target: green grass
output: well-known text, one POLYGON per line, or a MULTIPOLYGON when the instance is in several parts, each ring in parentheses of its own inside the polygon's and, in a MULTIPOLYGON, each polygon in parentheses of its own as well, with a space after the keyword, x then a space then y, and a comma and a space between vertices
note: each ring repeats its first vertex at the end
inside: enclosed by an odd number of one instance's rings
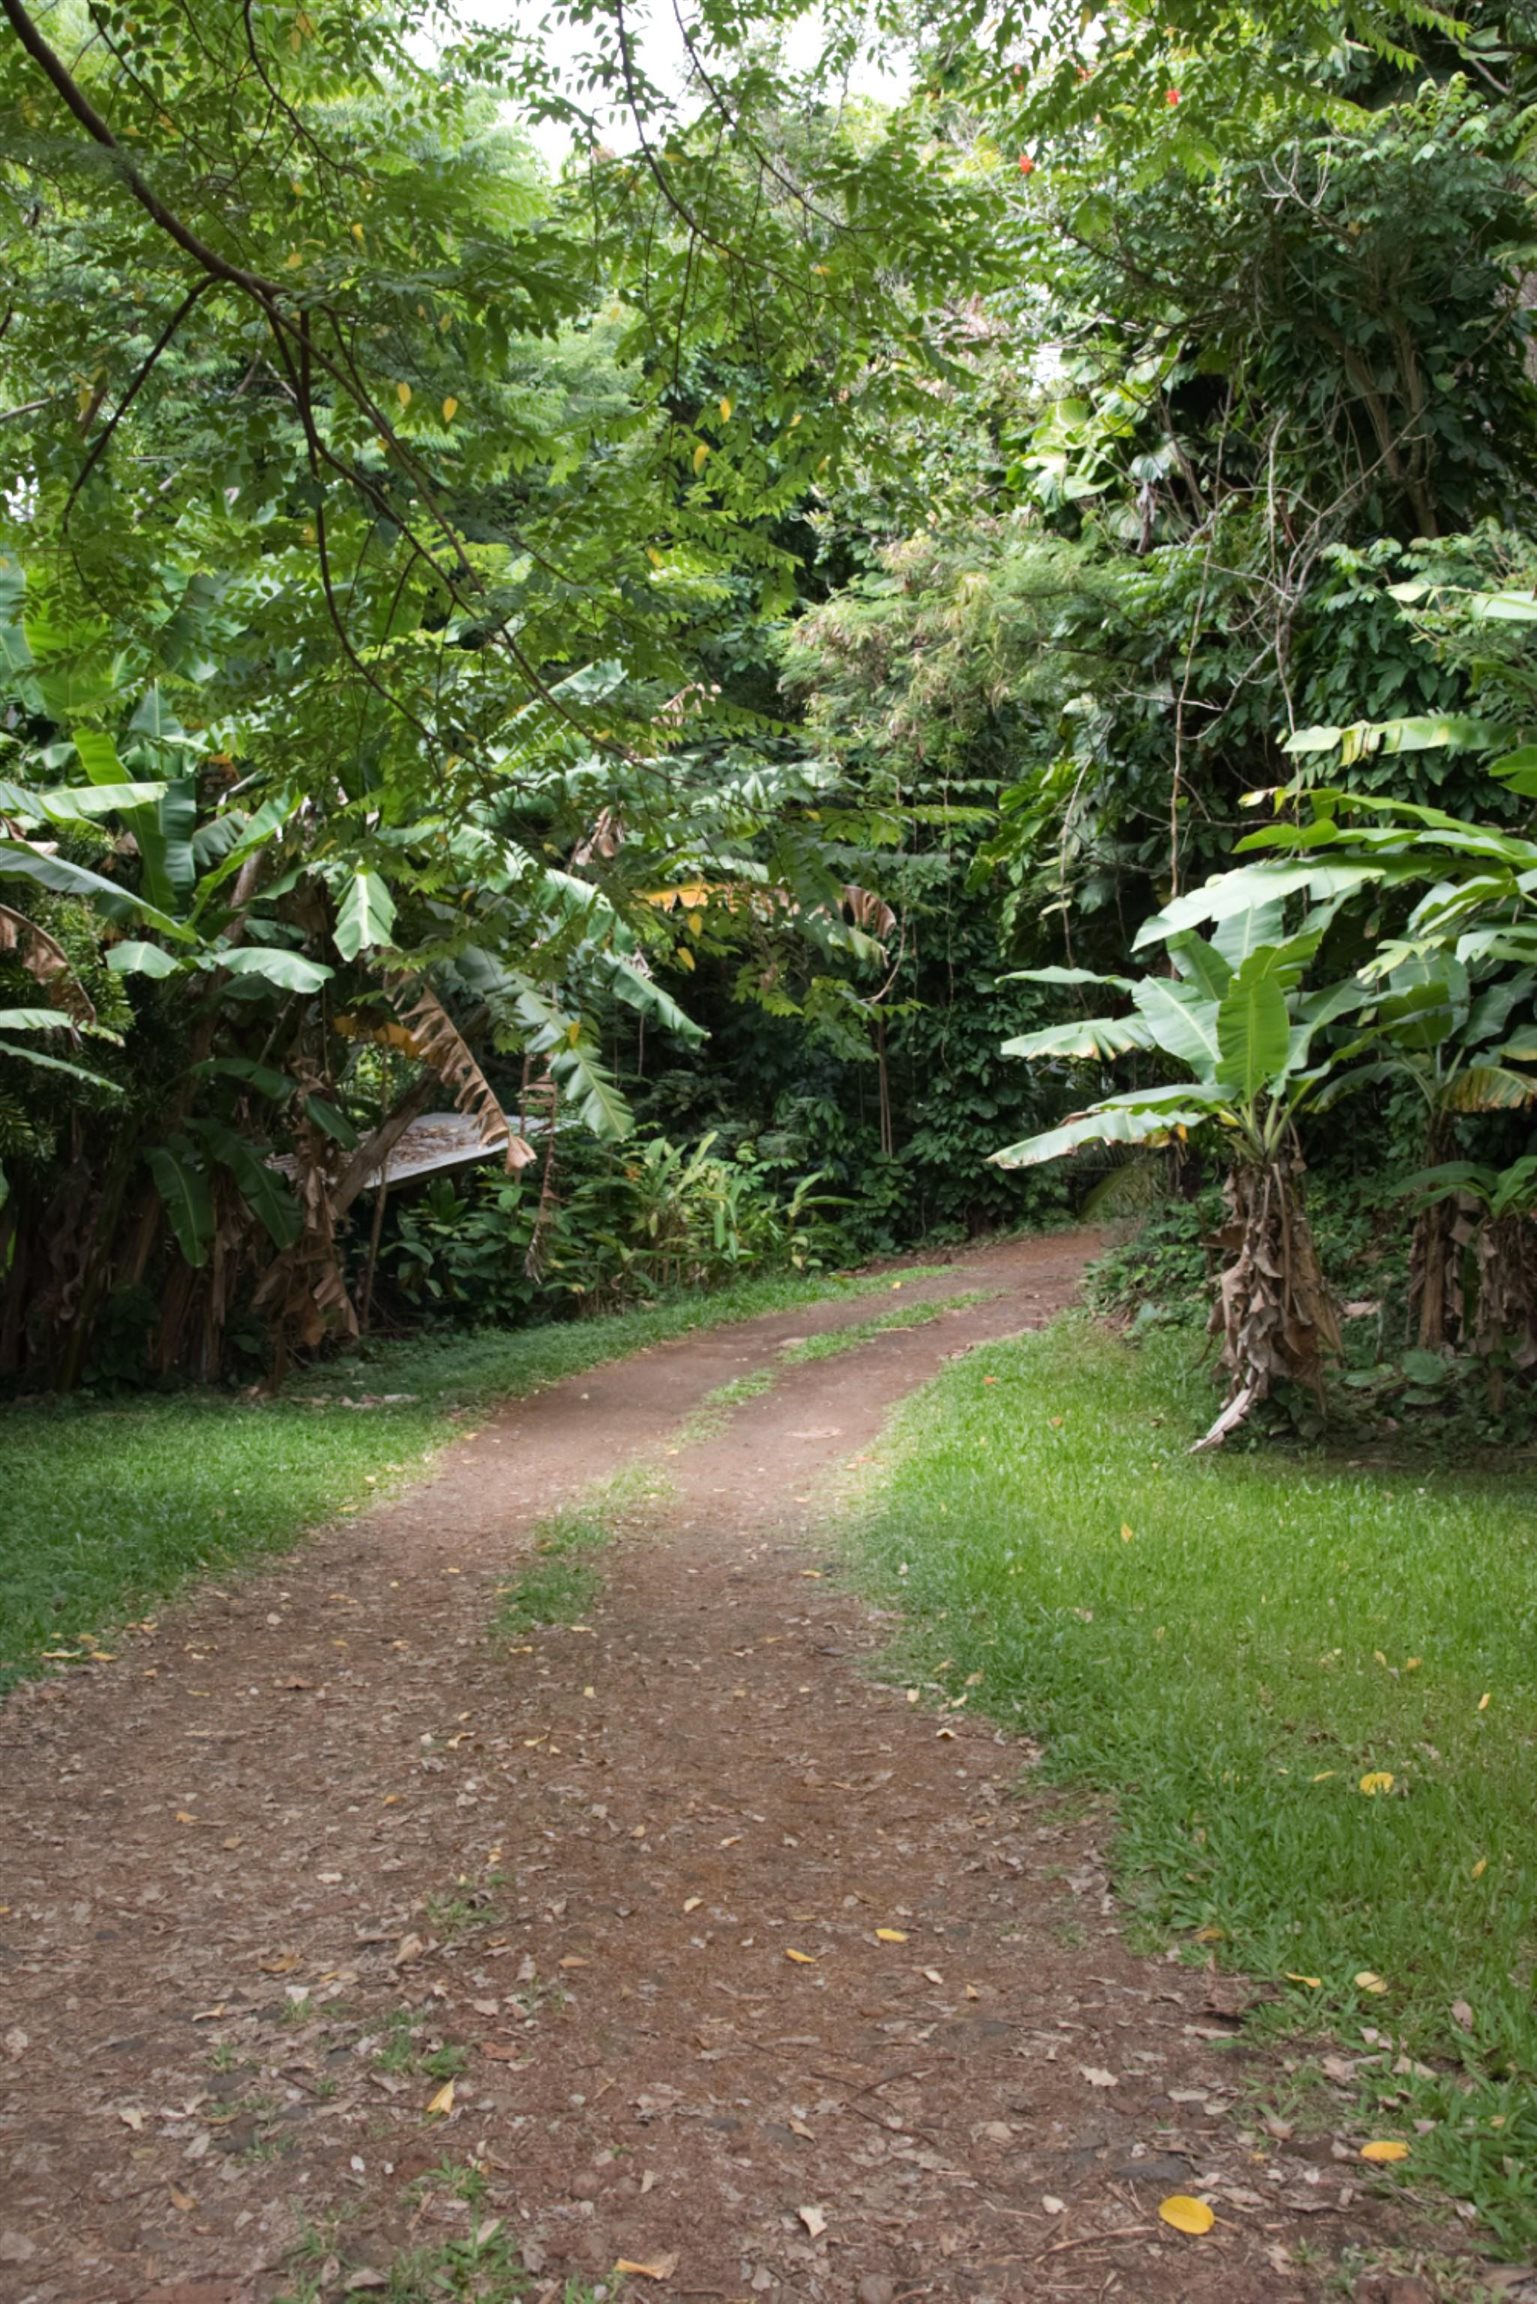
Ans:
POLYGON ((0 1410, 0 1451, 5 1467, 5 1510, 0 1515, 0 1690, 42 1668, 46 1650, 87 1655, 91 1638, 147 1613, 197 1572, 289 1548, 310 1526, 416 1477, 453 1430, 452 1413, 522 1394, 614 1357, 705 1327, 890 1287, 889 1279, 774 1276, 604 1319, 375 1345, 328 1363, 274 1401, 251 1402, 223 1393, 187 1393, 111 1406, 82 1400, 0 1410))
POLYGON ((1120 1883, 1142 1925, 1278 1985, 1269 2024, 1342 2036, 1364 2063, 1362 2115, 1376 2134, 1410 2141, 1406 2179, 1435 2181, 1478 2206, 1504 2246, 1537 2243, 1537 1527, 1530 1476, 1388 1470, 1266 1451, 1191 1459, 1186 1448, 1209 1418, 1212 1387, 1175 1334, 1132 1349, 1081 1318, 968 1356, 917 1399, 898 1424, 888 1481, 869 1508, 863 1539, 883 1592, 899 1592, 908 1617, 904 1666, 956 1700, 980 1671, 969 1702, 1045 1741, 1047 1774, 1118 1794, 1120 1883), (1373 1796, 1359 1788, 1374 1773, 1393 1779, 1373 1796), (1429 2069, 1395 2074, 1400 2052, 1429 2069))
POLYGON ((883 1335, 926 1325, 950 1312, 991 1300, 998 1292, 994 1290, 970 1290, 926 1302, 912 1304, 836 1330, 804 1338, 785 1348, 779 1356, 783 1365, 791 1366, 821 1361, 855 1349, 883 1335))

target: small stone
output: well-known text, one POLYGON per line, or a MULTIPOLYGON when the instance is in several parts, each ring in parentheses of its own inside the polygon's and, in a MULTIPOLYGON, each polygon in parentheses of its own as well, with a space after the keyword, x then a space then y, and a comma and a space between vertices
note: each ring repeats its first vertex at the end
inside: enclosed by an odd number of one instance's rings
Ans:
POLYGON ((599 2189, 599 2180, 595 2173, 589 2170, 579 2172, 572 2180, 570 2186, 571 2195, 576 2199, 591 2200, 596 2197, 599 2189))
POLYGON ((893 2304, 897 2294, 896 2284, 890 2275, 880 2273, 869 2273, 861 2278, 856 2292, 858 2304, 893 2304))

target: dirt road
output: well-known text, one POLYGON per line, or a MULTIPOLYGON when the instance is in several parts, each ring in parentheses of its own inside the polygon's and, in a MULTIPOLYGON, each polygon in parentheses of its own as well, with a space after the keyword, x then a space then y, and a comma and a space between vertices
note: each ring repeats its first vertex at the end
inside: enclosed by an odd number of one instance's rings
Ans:
POLYGON ((905 1284, 902 1302, 985 1288, 989 1299, 816 1363, 783 1365, 786 1339, 869 1318, 868 1298, 699 1334, 573 1379, 485 1421, 418 1489, 315 1537, 283 1563, 207 1587, 86 1679, 23 1691, 0 1717, 0 2296, 24 2304, 245 2304, 384 2288, 393 2296, 794 2300, 1121 2298, 1155 2304, 1303 2304, 1338 2246, 1389 2231, 1355 2164, 1268 2135, 1243 2110, 1249 2064, 1223 1981, 1126 1952, 1102 1868, 1106 1818, 1029 1784, 1029 1748, 881 1683, 882 1620, 850 1593, 829 1550, 818 1487, 868 1449, 892 1404, 961 1348, 1042 1321, 1070 1299, 1089 1242, 1081 1235, 1014 1243, 962 1259, 955 1276, 905 1284), (536 1522, 584 1483, 647 1456, 672 1487, 603 1557, 604 1590, 585 1623, 499 1645, 486 1637, 496 1594, 536 1522), (777 1377, 709 1436, 680 1443, 677 1426, 721 1382, 764 1367, 777 1377), (1187 2240, 1157 2221, 1164 2196, 1198 2191, 1217 2202, 1215 2231, 1187 2240))

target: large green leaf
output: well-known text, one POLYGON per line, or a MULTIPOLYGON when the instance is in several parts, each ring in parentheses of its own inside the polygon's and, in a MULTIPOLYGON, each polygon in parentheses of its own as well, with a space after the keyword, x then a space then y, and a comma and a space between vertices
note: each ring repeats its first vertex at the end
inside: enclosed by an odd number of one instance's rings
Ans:
POLYGON ((291 1077, 274 1067, 253 1059, 237 1057, 220 1057, 205 1060, 192 1068, 197 1076, 229 1078, 257 1090, 260 1094, 277 1103, 286 1102, 293 1092, 295 1084, 291 1077))
POLYGON ((1261 951, 1240 968, 1218 1008, 1216 1024, 1221 1054, 1220 1078, 1242 1103, 1251 1104, 1264 1087, 1286 1071, 1290 1045, 1290 1021, 1285 995, 1274 971, 1265 964, 1271 956, 1261 951))
POLYGON ((121 1099, 125 1092, 119 1084, 80 1065, 33 1048, 0 1040, 0 1056, 13 1058, 32 1067, 61 1074, 91 1087, 113 1098, 121 1099))
POLYGON ((70 1027, 71 1018, 55 1009, 43 1007, 17 1007, 0 1010, 0 1031, 33 1030, 56 1030, 70 1027))
POLYGON ((347 874, 345 887, 338 909, 334 935, 335 947, 345 960, 352 961, 363 949, 387 946, 391 942, 395 918, 395 903, 385 882, 374 872, 361 866, 347 874))
POLYGON ((29 879, 53 892, 89 898, 111 920, 139 916, 178 940, 191 941, 191 930, 116 883, 56 855, 48 854, 26 842, 0 837, 0 877, 19 877, 29 879))
POLYGON ((202 963, 205 967, 222 968, 237 976, 262 979, 281 989, 301 993, 317 992, 335 973, 330 967, 283 947, 250 945, 214 949, 202 963))
POLYGON ((1156 1044, 1206 1082, 1216 1078, 1221 1059, 1217 1027, 1217 1005, 1194 985, 1165 978, 1145 978, 1135 987, 1134 1002, 1156 1044))
POLYGON ((1149 1048, 1153 1037, 1145 1020, 1134 1016, 1119 1018, 1086 1019, 1043 1028, 1006 1040, 1000 1048, 1001 1055, 1031 1059, 1046 1057, 1108 1061, 1130 1051, 1149 1048))
POLYGON ((186 963, 162 948, 144 941, 126 939, 109 947, 106 953, 106 965, 112 973, 120 975, 140 973, 159 980, 182 972, 186 963))
POLYGON ((189 1145, 159 1146, 147 1150, 146 1158, 183 1257, 190 1264, 199 1268, 205 1263, 214 1231, 214 1212, 208 1177, 191 1159, 189 1145))
POLYGON ((1276 896, 1230 913, 1218 920, 1214 928, 1212 944, 1233 971, 1240 969, 1252 955, 1266 947, 1275 945, 1283 936, 1284 901, 1276 896))
POLYGON ((990 1163, 1006 1168, 1021 1168, 1050 1162, 1089 1144, 1140 1144, 1166 1136, 1177 1128, 1193 1128, 1212 1116, 1215 1104, 1202 1101, 1202 1091, 1183 1084, 1160 1092, 1151 1090, 1133 1102, 1113 1099, 1038 1135, 989 1155, 990 1163))
POLYGON ((217 1121, 204 1118, 192 1123, 213 1156, 234 1178, 244 1200, 280 1251, 295 1242, 302 1227, 302 1213, 297 1200, 282 1176, 268 1164, 265 1155, 237 1133, 217 1121))
POLYGON ((1232 979, 1233 965, 1215 945, 1207 942, 1191 930, 1182 930, 1167 939, 1167 949, 1180 976, 1194 985, 1210 999, 1219 1001, 1232 979))

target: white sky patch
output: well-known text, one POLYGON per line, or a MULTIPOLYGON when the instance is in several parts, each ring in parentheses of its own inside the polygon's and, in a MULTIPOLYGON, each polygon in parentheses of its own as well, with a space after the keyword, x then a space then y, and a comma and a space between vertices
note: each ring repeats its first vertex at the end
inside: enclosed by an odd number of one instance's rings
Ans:
MULTIPOLYGON (((663 95, 689 112, 689 55, 677 14, 670 5, 634 6, 626 12, 634 30, 638 67, 663 95)), ((484 26, 538 32, 544 59, 567 85, 574 83, 589 36, 585 27, 551 18, 542 0, 475 0, 471 13, 484 26)), ((844 93, 889 103, 900 102, 911 85, 907 59, 879 54, 872 40, 863 47, 845 83, 844 93)), ((780 31, 779 46, 785 68, 792 75, 813 70, 822 54, 827 31, 820 6, 812 5, 780 31)), ((563 122, 518 120, 551 172, 558 174, 572 148, 572 133, 563 122)), ((608 112, 610 140, 620 149, 632 140, 622 106, 608 112)))

